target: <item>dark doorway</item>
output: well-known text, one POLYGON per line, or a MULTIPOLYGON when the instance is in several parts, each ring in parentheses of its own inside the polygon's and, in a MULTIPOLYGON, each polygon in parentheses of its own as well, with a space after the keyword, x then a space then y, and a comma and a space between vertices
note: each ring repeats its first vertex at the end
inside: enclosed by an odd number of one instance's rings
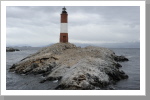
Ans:
POLYGON ((63 42, 67 42, 67 40, 66 36, 63 36, 63 42))

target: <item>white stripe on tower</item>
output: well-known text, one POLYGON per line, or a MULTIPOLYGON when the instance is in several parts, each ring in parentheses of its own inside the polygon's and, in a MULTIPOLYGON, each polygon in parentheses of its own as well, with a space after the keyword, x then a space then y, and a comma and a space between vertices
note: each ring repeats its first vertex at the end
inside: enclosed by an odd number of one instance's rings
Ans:
POLYGON ((64 33, 68 33, 68 23, 61 23, 61 31, 59 32, 64 33))

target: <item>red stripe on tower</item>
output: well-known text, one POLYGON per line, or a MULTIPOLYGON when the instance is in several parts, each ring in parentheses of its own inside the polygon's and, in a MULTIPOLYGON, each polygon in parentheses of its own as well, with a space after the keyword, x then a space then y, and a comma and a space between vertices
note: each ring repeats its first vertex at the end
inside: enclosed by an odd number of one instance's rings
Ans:
POLYGON ((62 7, 61 19, 60 32, 60 42, 65 43, 69 42, 68 41, 68 15, 66 11, 66 10, 65 6, 63 9, 62 7))

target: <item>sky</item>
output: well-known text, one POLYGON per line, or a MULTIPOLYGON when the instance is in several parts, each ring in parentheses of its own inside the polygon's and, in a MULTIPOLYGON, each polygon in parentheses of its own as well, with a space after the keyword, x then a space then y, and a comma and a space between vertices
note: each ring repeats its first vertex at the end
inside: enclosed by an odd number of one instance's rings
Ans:
MULTIPOLYGON (((124 45, 126 47, 139 47, 140 41, 140 7, 138 6, 66 6, 66 7, 68 14, 68 29, 69 41, 70 43, 81 44, 92 44, 101 45, 105 46, 106 43, 109 48, 109 46, 120 47, 124 45)), ((62 11, 63 6, 7 6, 6 9, 6 45, 9 46, 34 46, 32 47, 44 46, 55 43, 59 43, 60 29, 60 15, 62 11)))

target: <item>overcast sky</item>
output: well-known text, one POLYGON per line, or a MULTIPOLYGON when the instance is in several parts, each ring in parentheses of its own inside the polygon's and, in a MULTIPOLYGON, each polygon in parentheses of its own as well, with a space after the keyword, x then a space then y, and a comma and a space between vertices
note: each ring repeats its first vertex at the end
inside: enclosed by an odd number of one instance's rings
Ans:
MULTIPOLYGON (((140 42, 140 7, 136 6, 129 6, 131 7, 125 6, 91 6, 68 6, 66 7, 68 14, 68 28, 69 42, 74 43, 92 43, 96 44, 107 43, 127 43, 129 44, 136 43, 140 42)), ((22 6, 18 7, 14 6, 7 6, 6 11, 6 21, 7 25, 6 42, 7 46, 43 46, 59 42, 60 28, 60 15, 63 7, 61 6, 37 6, 39 7, 31 6, 22 6)))

